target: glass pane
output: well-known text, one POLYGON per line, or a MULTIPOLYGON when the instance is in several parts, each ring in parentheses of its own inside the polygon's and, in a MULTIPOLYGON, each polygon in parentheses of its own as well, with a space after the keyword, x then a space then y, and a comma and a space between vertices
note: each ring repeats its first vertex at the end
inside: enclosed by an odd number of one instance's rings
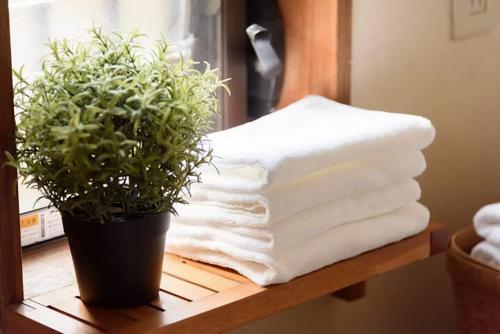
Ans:
POLYGON ((38 71, 41 56, 47 52, 45 45, 49 39, 66 37, 72 39, 81 37, 93 25, 102 26, 104 30, 108 32, 117 31, 125 33, 138 29, 151 37, 143 44, 147 47, 155 39, 163 35, 168 40, 179 47, 183 52, 185 56, 192 56, 196 60, 210 62, 213 66, 220 67, 220 45, 221 41, 220 24, 220 0, 148 0, 146 6, 144 1, 132 0, 9 0, 13 67, 17 68, 25 63, 28 71, 38 71))
MULTIPOLYGON (((148 47, 156 39, 163 36, 182 52, 184 57, 191 57, 199 62, 208 61, 215 67, 221 68, 221 0, 61 0, 9 0, 10 22, 13 67, 17 69, 25 64, 25 73, 29 76, 37 73, 40 69, 40 58, 49 51, 46 46, 48 40, 58 38, 79 39, 86 35, 86 31, 93 25, 101 26, 105 32, 116 32, 127 33, 137 29, 150 37, 143 42, 143 46, 148 47)), ((20 184, 20 209, 22 213, 46 207, 49 202, 42 200, 35 203, 40 194, 36 191, 27 189, 20 184)), ((23 241, 24 245, 40 241, 43 234, 46 238, 51 236, 50 231, 24 233, 23 241)), ((220 128, 221 119, 214 119, 214 129, 220 128)), ((204 64, 199 64, 200 69, 204 68, 204 64)), ((56 228, 56 234, 61 233, 56 228)))

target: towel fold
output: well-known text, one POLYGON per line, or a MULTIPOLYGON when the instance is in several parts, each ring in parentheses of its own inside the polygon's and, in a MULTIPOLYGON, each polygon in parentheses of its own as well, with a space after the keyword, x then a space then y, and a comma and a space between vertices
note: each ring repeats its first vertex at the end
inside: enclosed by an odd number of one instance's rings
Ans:
POLYGON ((473 221, 475 230, 478 235, 485 239, 489 242, 499 247, 500 247, 500 203, 494 203, 485 206, 480 209, 475 215, 473 221))
POLYGON ((425 170, 426 164, 422 153, 418 151, 411 152, 391 152, 373 159, 340 164, 292 181, 280 187, 258 194, 239 193, 217 190, 212 190, 204 185, 193 185, 191 192, 190 204, 175 206, 179 216, 172 219, 180 222, 195 222, 221 223, 231 225, 256 226, 269 226, 301 211, 322 203, 340 199, 359 193, 368 192, 398 181, 410 179, 419 175, 425 170))
POLYGON ((425 159, 420 151, 432 142, 435 132, 429 120, 416 116, 364 110, 345 105, 317 96, 308 96, 277 112, 241 126, 208 135, 217 169, 207 165, 201 169, 203 183, 192 185, 189 205, 176 205, 179 216, 173 218, 167 235, 166 250, 182 256, 235 269, 258 284, 265 285, 283 282, 333 263, 418 233, 428 225, 429 211, 416 201, 420 198, 420 186, 413 179, 426 169, 425 159))
POLYGON ((185 257, 231 268, 241 273, 260 285, 266 285, 283 282, 333 263, 359 254, 418 233, 427 227, 429 219, 429 213, 427 209, 418 203, 413 203, 404 207, 383 215, 336 226, 324 232, 311 237, 290 247, 277 249, 270 254, 250 250, 235 246, 229 243, 194 237, 177 237, 167 232, 167 250, 185 257))
POLYGON ((500 247, 487 241, 483 241, 474 246, 471 252, 471 257, 488 266, 496 270, 500 270, 500 247))
POLYGON ((206 167, 202 170, 204 186, 241 192, 253 192, 275 187, 309 174, 345 162, 373 158, 387 151, 418 151, 430 144, 434 137, 434 129, 429 120, 418 116, 365 110, 342 104, 317 96, 308 96, 279 111, 240 126, 208 135, 215 155, 214 162, 220 174, 214 168, 206 167))
POLYGON ((421 191, 417 182, 411 179, 394 183, 380 188, 346 197, 314 206, 298 213, 285 220, 264 228, 254 228, 240 222, 246 221, 248 214, 228 214, 224 217, 224 210, 198 205, 190 204, 184 214, 178 217, 173 217, 168 235, 169 238, 194 238, 227 244, 249 250, 271 254, 277 250, 286 248, 330 229, 335 226, 387 213, 416 201, 420 198, 421 191))

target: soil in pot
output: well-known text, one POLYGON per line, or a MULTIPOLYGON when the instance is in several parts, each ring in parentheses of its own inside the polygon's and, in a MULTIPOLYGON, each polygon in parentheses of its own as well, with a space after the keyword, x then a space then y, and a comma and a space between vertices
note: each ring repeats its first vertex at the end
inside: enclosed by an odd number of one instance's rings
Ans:
POLYGON ((62 213, 64 230, 67 236, 74 264, 81 301, 98 307, 120 308, 131 307, 149 303, 158 297, 162 270, 166 231, 169 225, 169 213, 161 213, 123 222, 104 223, 83 221, 67 214, 62 213))

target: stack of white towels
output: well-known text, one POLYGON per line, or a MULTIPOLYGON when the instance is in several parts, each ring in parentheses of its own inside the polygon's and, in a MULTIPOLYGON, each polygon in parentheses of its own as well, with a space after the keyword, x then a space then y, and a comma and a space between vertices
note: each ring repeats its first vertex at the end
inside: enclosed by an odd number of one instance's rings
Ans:
POLYGON ((425 171, 426 163, 420 150, 432 142, 435 132, 430 122, 423 117, 364 110, 345 105, 317 96, 308 96, 279 111, 244 125, 209 135, 215 158, 214 163, 217 168, 209 167, 202 170, 202 183, 192 187, 190 204, 176 207, 179 215, 172 218, 171 227, 167 234, 167 251, 186 257, 234 269, 260 285, 280 283, 330 264, 418 233, 428 225, 429 211, 417 201, 421 194, 419 184, 413 178, 425 171))
POLYGON ((478 211, 474 217, 474 227, 477 234, 485 240, 477 244, 471 251, 471 256, 480 262, 497 270, 500 270, 500 203, 493 203, 485 206, 478 211))

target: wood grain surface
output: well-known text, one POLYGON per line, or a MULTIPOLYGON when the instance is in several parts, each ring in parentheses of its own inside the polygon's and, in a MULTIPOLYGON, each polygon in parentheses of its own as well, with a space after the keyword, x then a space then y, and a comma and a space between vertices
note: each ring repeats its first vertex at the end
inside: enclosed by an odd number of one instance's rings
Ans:
POLYGON ((18 199, 16 192, 17 176, 15 169, 5 166, 5 151, 15 154, 15 144, 14 140, 15 126, 13 99, 12 76, 9 26, 8 0, 0 0, 0 118, 0 324, 2 323, 3 309, 6 305, 22 301, 23 297, 21 253, 18 199))

